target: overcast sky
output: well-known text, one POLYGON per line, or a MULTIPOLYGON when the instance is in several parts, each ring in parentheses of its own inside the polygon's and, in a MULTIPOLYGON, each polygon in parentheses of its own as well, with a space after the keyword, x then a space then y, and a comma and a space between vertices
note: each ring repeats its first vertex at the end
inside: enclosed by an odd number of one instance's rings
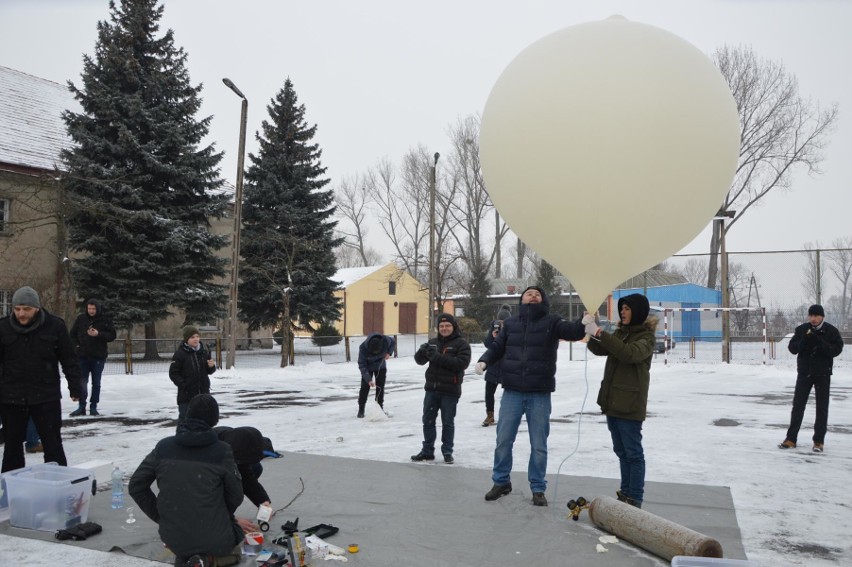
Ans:
MULTIPOLYGON (((422 142, 430 152, 450 153, 447 129, 460 118, 481 112, 491 88, 506 65, 529 44, 556 30, 616 14, 674 32, 708 54, 723 44, 750 45, 759 56, 780 60, 799 80, 801 94, 822 104, 840 103, 840 119, 830 138, 821 175, 811 179, 804 171, 796 174, 791 192, 774 194, 735 225, 728 237, 730 251, 800 249, 805 242, 830 243, 834 238, 852 236, 850 182, 852 178, 852 90, 846 63, 852 51, 848 22, 852 21, 852 3, 841 0, 676 0, 641 1, 531 0, 522 3, 504 0, 405 2, 397 0, 326 1, 234 0, 166 0, 161 27, 174 29, 176 43, 187 51, 191 80, 204 85, 202 116, 213 115, 210 139, 225 155, 221 175, 233 183, 236 173, 240 101, 220 80, 230 77, 249 100, 248 151, 255 150, 254 134, 267 117, 266 106, 289 76, 307 112, 307 122, 318 126, 317 138, 333 186, 343 177, 361 173, 385 156, 396 163, 409 148, 422 142)), ((0 64, 60 83, 70 79, 79 85, 83 54, 94 54, 97 21, 108 19, 108 0, 0 0, 0 64)), ((704 253, 710 244, 707 230, 683 250, 704 253)), ((615 204, 601 222, 621 222, 615 204)))

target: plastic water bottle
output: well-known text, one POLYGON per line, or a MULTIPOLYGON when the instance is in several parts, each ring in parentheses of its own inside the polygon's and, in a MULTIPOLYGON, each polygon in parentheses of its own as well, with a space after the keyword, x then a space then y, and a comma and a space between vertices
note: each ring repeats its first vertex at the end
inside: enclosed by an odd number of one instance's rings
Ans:
POLYGON ((120 509, 124 508, 124 497, 123 476, 119 467, 115 465, 112 475, 112 492, 111 505, 112 509, 120 509))

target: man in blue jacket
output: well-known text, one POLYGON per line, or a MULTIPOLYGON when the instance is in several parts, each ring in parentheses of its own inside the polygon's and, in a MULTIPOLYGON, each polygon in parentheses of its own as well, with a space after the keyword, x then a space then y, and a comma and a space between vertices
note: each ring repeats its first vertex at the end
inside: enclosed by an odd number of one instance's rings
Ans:
POLYGON ((361 384, 358 401, 358 418, 363 418, 366 404, 370 389, 376 386, 376 394, 375 398, 379 406, 383 408, 384 392, 387 369, 386 362, 393 354, 395 346, 394 338, 377 333, 373 333, 359 346, 358 364, 361 375, 361 384))
POLYGON ((544 291, 538 287, 528 287, 521 296, 519 314, 505 320, 501 331, 476 365, 475 372, 481 375, 489 365, 501 360, 502 385, 504 390, 500 405, 492 476, 493 486, 485 495, 485 500, 492 501, 512 492, 510 477, 513 462, 512 449, 522 417, 526 416, 531 446, 531 452, 528 468, 528 478, 532 494, 532 503, 537 506, 547 506, 546 492, 547 446, 551 408, 551 394, 555 389, 556 360, 560 340, 580 341, 585 335, 585 328, 579 321, 569 322, 558 315, 549 313, 549 301, 544 291))

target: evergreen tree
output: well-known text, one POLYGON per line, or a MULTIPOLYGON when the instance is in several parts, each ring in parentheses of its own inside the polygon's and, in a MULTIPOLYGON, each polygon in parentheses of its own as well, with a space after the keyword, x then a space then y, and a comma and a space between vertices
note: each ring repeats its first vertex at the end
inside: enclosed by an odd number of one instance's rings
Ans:
POLYGON ((542 258, 539 263, 537 277, 536 286, 542 288, 550 299, 551 305, 555 305, 556 300, 555 293, 558 289, 558 284, 556 278, 556 272, 552 265, 542 258))
POLYGON ((486 271, 483 267, 482 269, 473 269, 469 285, 468 294, 468 301, 465 307, 465 316, 475 319, 479 325, 481 330, 487 329, 492 321, 496 318, 496 311, 489 301, 488 297, 490 293, 490 285, 486 271))
POLYGON ((62 153, 67 172, 64 182, 69 202, 69 246, 79 253, 72 266, 73 281, 80 296, 98 296, 107 303, 118 327, 146 324, 146 338, 156 337, 154 323, 170 315, 169 306, 185 309, 187 321, 206 322, 224 314, 225 287, 211 282, 224 274, 225 261, 214 254, 227 243, 227 238, 210 233, 208 218, 222 215, 228 197, 211 192, 223 185, 217 168, 222 156, 212 146, 200 147, 212 118, 194 119, 200 107, 201 86, 192 86, 186 67, 186 53, 175 44, 172 30, 157 38, 163 8, 154 0, 121 0, 119 7, 111 0, 109 21, 98 22, 98 38, 94 58, 85 55, 81 89, 69 82, 69 87, 83 108, 82 114, 66 112, 63 117, 75 147, 62 153))
MULTIPOLYGON (((288 327, 294 323, 311 330, 312 324, 336 321, 339 317, 340 304, 333 294, 338 283, 331 280, 336 271, 334 250, 343 241, 333 235, 336 222, 331 220, 334 213, 332 190, 324 189, 330 180, 321 178, 326 171, 320 162, 322 152, 313 140, 317 127, 305 124, 305 106, 300 104, 290 78, 267 107, 270 118, 262 123, 262 133, 255 134, 259 144, 258 155, 249 154, 251 164, 246 175, 241 251, 241 278, 239 300, 241 317, 253 331, 265 326, 288 327)), ((283 328, 286 337, 291 329, 283 328)))

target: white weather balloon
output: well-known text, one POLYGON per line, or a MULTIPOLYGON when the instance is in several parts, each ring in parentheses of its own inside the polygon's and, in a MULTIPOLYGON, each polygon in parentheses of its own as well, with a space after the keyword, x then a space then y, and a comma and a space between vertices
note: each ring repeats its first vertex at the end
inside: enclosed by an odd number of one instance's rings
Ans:
POLYGON ((692 45, 665 30, 617 17, 574 26, 554 33, 530 45, 509 64, 492 89, 482 115, 480 148, 482 169, 489 195, 510 227, 531 248, 562 272, 574 285, 585 305, 595 307, 620 283, 667 258, 691 241, 716 213, 733 180, 739 152, 740 130, 736 105, 725 80, 709 58, 692 45))

